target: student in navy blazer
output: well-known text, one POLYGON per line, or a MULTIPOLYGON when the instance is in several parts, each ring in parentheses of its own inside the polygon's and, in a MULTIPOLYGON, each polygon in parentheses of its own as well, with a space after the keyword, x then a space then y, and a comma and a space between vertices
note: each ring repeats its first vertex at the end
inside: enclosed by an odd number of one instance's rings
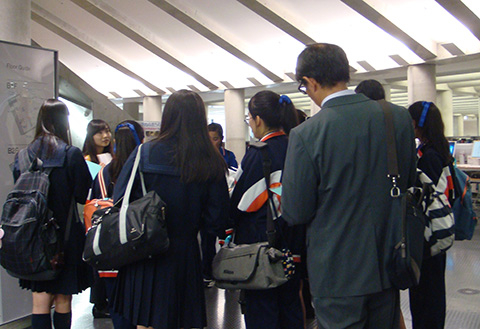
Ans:
MULTIPOLYGON (((166 202, 166 217, 168 234, 170 242, 169 250, 165 253, 124 267, 119 270, 115 290, 114 309, 139 328, 152 327, 156 329, 191 328, 202 328, 207 326, 205 296, 202 277, 202 267, 197 234, 201 228, 224 239, 228 221, 228 192, 225 175, 227 167, 222 157, 209 140, 204 104, 199 95, 191 91, 181 90, 171 94, 164 107, 159 137, 142 145, 139 169, 143 172, 147 191, 153 190, 166 202)), ((114 189, 114 202, 118 201, 124 194, 137 151, 133 151, 123 168, 114 189)), ((132 190, 130 202, 143 196, 138 172, 132 190)))

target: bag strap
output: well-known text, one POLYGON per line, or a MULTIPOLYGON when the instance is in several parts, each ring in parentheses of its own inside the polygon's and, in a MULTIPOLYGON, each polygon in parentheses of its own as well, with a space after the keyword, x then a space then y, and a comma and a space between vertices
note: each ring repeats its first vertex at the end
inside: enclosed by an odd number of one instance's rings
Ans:
POLYGON ((107 191, 103 174, 103 169, 104 171, 105 165, 104 167, 103 165, 98 174, 99 180, 99 185, 102 199, 106 199, 107 197, 107 191))
POLYGON ((25 172, 31 166, 32 162, 32 160, 29 155, 28 149, 25 148, 25 149, 20 150, 18 153, 18 158, 19 169, 21 173, 25 172))
POLYGON ((39 158, 36 156, 32 159, 30 155, 30 153, 27 148, 26 148, 19 151, 17 160, 18 160, 19 169, 21 174, 31 169, 35 168, 49 175, 52 170, 52 168, 44 168, 43 165, 43 161, 39 158))
MULTIPOLYGON (((137 152, 134 163, 122 202, 119 215, 119 235, 120 241, 123 245, 127 242, 126 227, 126 216, 129 205, 129 201, 131 192, 135 178, 138 167, 139 169, 139 164, 141 156, 141 150, 143 143, 138 146, 137 152)), ((143 175, 141 171, 139 171, 141 180, 142 190, 144 197, 146 194, 146 190, 143 175)))
POLYGON ((273 199, 273 194, 270 187, 271 161, 266 142, 258 142, 250 145, 260 150, 262 155, 262 160, 263 172, 266 183, 266 187, 268 195, 267 215, 267 219, 266 223, 267 229, 266 233, 268 242, 270 246, 275 246, 276 242, 277 234, 275 224, 273 218, 274 213, 276 218, 277 216, 275 205, 273 199))
POLYGON ((378 102, 381 106, 384 113, 385 129, 386 127, 387 156, 388 176, 392 181, 392 188, 390 192, 391 196, 395 198, 400 196, 401 192, 399 187, 397 185, 397 180, 400 176, 398 168, 398 163, 396 143, 395 136, 395 129, 393 121, 393 115, 390 107, 388 103, 384 100, 379 100, 378 102))

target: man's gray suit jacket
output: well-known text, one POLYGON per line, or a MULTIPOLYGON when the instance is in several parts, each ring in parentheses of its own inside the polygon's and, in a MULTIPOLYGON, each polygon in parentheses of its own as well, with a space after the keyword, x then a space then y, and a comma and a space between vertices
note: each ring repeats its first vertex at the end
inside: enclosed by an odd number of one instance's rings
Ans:
MULTIPOLYGON (((391 204, 390 190, 393 185, 387 175, 386 131, 383 112, 378 102, 370 100, 361 93, 334 98, 326 102, 319 113, 291 131, 283 176, 282 209, 283 218, 290 224, 307 224, 307 261, 312 293, 315 297, 336 297, 365 295, 382 291, 391 287, 386 271, 385 242, 387 221, 391 204)), ((400 173, 399 185, 402 191, 415 183, 416 155, 412 121, 406 108, 392 105, 400 173)))

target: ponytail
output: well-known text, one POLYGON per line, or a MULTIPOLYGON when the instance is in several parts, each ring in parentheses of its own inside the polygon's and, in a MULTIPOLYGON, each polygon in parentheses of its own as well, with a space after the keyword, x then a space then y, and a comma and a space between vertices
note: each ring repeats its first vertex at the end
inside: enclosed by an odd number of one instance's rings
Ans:
POLYGON ((299 124, 298 119, 297 113, 294 105, 289 97, 285 95, 281 95, 279 99, 279 104, 280 122, 284 132, 288 135, 291 129, 299 124))
POLYGON ((290 98, 285 95, 278 95, 277 93, 270 91, 261 91, 254 95, 250 100, 248 105, 249 111, 252 117, 260 116, 268 127, 274 129, 281 129, 288 135, 291 129, 297 125, 298 125, 298 117, 294 106, 290 98))

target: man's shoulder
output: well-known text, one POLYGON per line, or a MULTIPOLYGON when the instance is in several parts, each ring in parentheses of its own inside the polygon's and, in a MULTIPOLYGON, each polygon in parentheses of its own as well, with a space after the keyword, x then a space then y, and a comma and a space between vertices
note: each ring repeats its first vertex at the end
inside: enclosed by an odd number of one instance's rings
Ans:
POLYGON ((408 113, 408 110, 403 106, 399 105, 389 102, 387 102, 392 109, 396 111, 399 111, 408 113))
POLYGON ((347 107, 354 106, 364 106, 369 103, 374 104, 371 102, 374 102, 363 94, 347 94, 341 96, 330 99, 323 104, 323 108, 347 107))

